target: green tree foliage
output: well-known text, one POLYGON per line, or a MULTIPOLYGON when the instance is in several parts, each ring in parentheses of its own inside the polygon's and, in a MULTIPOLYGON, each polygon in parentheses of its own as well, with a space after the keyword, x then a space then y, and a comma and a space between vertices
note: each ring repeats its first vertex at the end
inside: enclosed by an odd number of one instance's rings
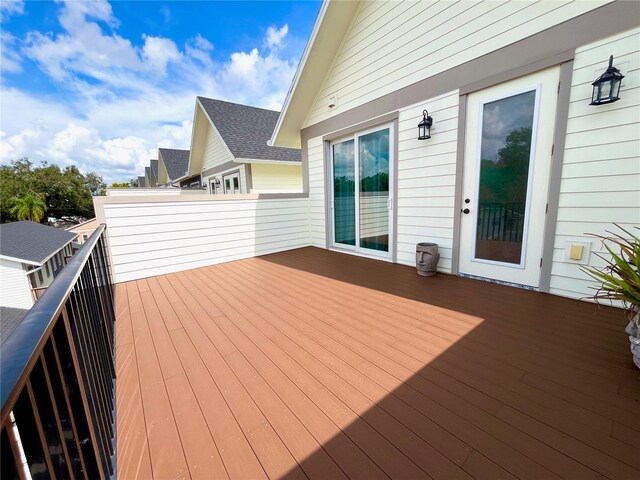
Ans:
POLYGON ((15 197, 9 200, 11 214, 15 216, 19 221, 28 220, 38 223, 41 222, 44 217, 45 212, 47 208, 45 202, 36 195, 28 194, 20 198, 15 197))
POLYGON ((101 177, 94 173, 82 174, 74 165, 62 169, 56 165, 52 165, 45 162, 36 167, 27 157, 14 161, 9 165, 0 166, 0 219, 2 223, 19 219, 12 211, 11 199, 24 197, 30 195, 38 197, 45 202, 47 216, 73 222, 78 222, 95 216, 92 196, 104 194, 106 185, 101 177))
POLYGON ((499 149, 497 161, 482 159, 481 167, 480 203, 525 203, 526 199, 532 131, 530 127, 512 130, 507 136, 505 146, 499 149))
POLYGON ((110 185, 110 188, 137 188, 139 185, 138 180, 134 178, 133 178, 126 182, 115 182, 110 185))

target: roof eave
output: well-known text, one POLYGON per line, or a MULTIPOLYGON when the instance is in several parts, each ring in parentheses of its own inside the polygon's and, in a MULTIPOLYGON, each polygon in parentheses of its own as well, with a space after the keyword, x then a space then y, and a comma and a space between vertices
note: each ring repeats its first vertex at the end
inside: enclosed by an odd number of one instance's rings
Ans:
POLYGON ((283 160, 261 159, 239 158, 234 159, 234 163, 251 164, 267 164, 288 165, 301 165, 301 160, 283 160))
POLYGON ((305 72, 309 64, 324 72, 328 71, 348 29, 359 2, 333 2, 329 0, 324 0, 295 74, 293 80, 271 138, 267 143, 271 146, 301 148, 300 130, 309 109, 324 81, 324 77, 320 78, 316 75, 310 75, 308 82, 312 82, 311 91, 298 95, 300 88, 305 82, 305 72))

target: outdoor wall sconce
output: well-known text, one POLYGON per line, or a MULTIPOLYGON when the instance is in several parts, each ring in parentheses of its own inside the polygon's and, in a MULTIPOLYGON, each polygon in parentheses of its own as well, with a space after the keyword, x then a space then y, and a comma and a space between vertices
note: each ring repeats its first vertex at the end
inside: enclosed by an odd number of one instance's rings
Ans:
POLYGON ((619 94, 621 83, 621 81, 624 77, 617 68, 613 67, 613 55, 611 55, 609 59, 609 64, 606 71, 592 83, 593 88, 591 105, 601 105, 615 102, 619 100, 619 94))
POLYGON ((213 183, 215 187, 219 187, 221 184, 221 182, 219 178, 218 177, 214 177, 213 179, 213 183))
POLYGON ((423 120, 418 124, 418 128, 419 132, 418 140, 423 140, 430 139, 430 129, 433 124, 433 120, 431 116, 428 115, 428 111, 424 109, 423 114, 423 120))

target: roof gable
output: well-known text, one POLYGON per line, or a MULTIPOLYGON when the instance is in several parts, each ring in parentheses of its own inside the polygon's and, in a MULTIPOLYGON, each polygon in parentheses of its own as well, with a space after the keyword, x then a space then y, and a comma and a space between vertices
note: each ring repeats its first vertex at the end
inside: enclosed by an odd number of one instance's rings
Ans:
POLYGON ((41 265, 45 260, 57 252, 78 236, 78 234, 28 221, 19 221, 0 225, 0 256, 20 260, 28 263, 41 265))
POLYGON ((288 93, 280 115, 270 140, 270 144, 275 146, 301 148, 300 130, 321 88, 338 52, 355 14, 359 7, 361 2, 355 1, 333 1, 325 0, 318 14, 316 21, 288 93))
POLYGON ((186 150, 177 149, 159 148, 158 151, 159 158, 167 172, 168 180, 170 182, 182 177, 187 174, 190 151, 186 150))
POLYGON ((220 135, 229 150, 236 160, 260 160, 286 162, 301 162, 301 154, 299 149, 293 148, 270 147, 268 143, 279 116, 279 112, 202 97, 198 97, 198 102, 206 114, 211 123, 220 135))

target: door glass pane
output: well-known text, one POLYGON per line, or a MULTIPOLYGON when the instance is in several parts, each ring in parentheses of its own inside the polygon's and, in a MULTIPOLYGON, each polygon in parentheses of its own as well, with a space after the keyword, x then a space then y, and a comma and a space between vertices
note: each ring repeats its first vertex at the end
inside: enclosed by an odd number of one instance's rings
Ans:
POLYGON ((359 239, 360 247, 370 249, 387 252, 389 248, 389 211, 388 207, 389 193, 389 129, 385 129, 358 137, 359 181, 360 190, 359 205, 359 222, 360 226, 359 239))
POLYGON ((355 246, 355 169, 354 140, 333 144, 333 153, 334 211, 335 235, 334 239, 335 243, 351 245, 355 246))
POLYGON ((226 191, 225 193, 232 193, 231 188, 231 183, 229 178, 225 179, 225 183, 226 191))
POLYGON ((521 264, 532 137, 536 90, 487 103, 483 105, 482 120, 481 159, 479 180, 475 258, 515 264, 521 264))
POLYGON ((239 192, 240 189, 239 184, 239 177, 233 177, 234 191, 234 193, 239 192))

